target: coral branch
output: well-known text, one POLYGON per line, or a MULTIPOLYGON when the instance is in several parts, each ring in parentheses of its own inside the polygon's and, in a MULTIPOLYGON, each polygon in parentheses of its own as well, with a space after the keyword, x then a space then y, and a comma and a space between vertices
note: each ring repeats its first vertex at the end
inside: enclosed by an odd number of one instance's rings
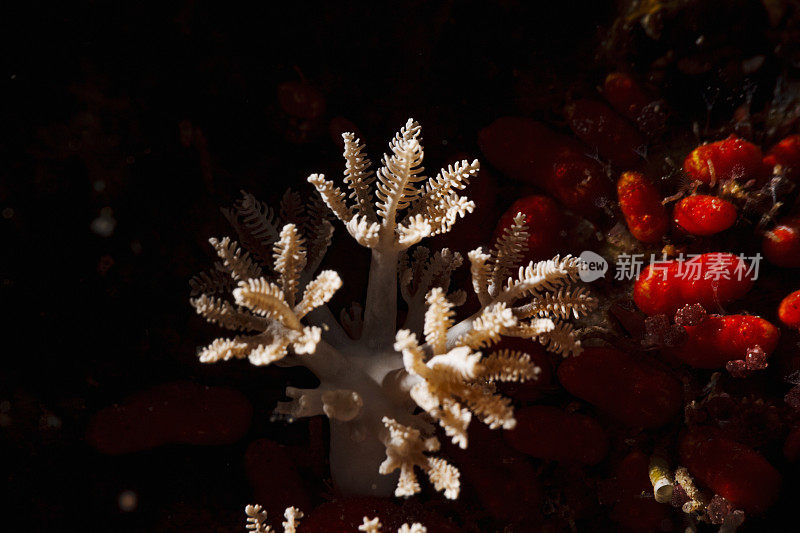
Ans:
POLYGON ((529 236, 525 222, 526 216, 519 212, 514 218, 512 225, 504 230, 504 234, 499 238, 491 255, 492 263, 491 280, 488 287, 488 292, 493 296, 497 296, 501 286, 514 268, 519 265, 527 249, 527 241, 529 236))
POLYGON ((384 235, 393 234, 395 229, 397 212, 407 207, 417 196, 420 192, 414 185, 425 179, 424 173, 424 168, 420 166, 423 158, 423 149, 418 138, 421 130, 419 124, 410 118, 406 124, 398 133, 390 144, 391 156, 383 155, 383 165, 377 172, 378 181, 377 186, 377 213, 382 221, 384 229, 384 235))
POLYGON ((353 133, 344 133, 342 137, 344 142, 344 156, 346 163, 345 176, 344 180, 351 190, 350 198, 356 200, 358 212, 370 222, 377 222, 376 214, 371 202, 372 198, 371 184, 376 180, 370 168, 371 163, 367 156, 363 154, 364 146, 360 144, 353 133))
POLYGON ((279 275, 286 301, 291 308, 294 304, 298 287, 300 274, 306 265, 306 254, 303 245, 303 240, 294 224, 286 224, 281 231, 279 240, 275 245, 274 250, 275 270, 279 275))
POLYGON ((303 319, 305 315, 329 301, 337 290, 341 287, 342 283, 341 279, 335 271, 327 270, 322 272, 312 281, 307 285, 301 301, 293 310, 298 319, 303 319))
POLYGON ((458 497, 460 487, 459 472, 442 459, 426 457, 425 453, 435 452, 439 450, 439 442, 435 437, 423 438, 419 430, 403 425, 385 416, 382 420, 388 430, 389 434, 385 441, 387 458, 380 466, 379 473, 388 474, 399 469, 400 475, 395 495, 399 497, 413 495, 421 490, 413 468, 418 467, 425 471, 437 490, 443 491, 447 498, 454 499, 458 497))
POLYGON ((235 331, 263 331, 267 326, 267 321, 241 309, 236 308, 228 302, 215 297, 204 294, 198 298, 190 300, 190 302, 197 312, 210 322, 235 331))

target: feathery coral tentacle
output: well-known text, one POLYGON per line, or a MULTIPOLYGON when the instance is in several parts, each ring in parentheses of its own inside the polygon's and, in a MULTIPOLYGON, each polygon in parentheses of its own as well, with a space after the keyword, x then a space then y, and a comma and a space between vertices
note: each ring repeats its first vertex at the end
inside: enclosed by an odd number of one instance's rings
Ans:
POLYGON ((393 235, 396 223, 396 214, 401 210, 407 207, 420 193, 415 184, 425 179, 421 165, 423 157, 423 150, 419 140, 420 125, 410 118, 390 144, 391 156, 385 155, 382 161, 383 165, 377 172, 377 213, 381 219, 383 227, 393 235))
POLYGON ((213 268, 198 274, 191 278, 189 282, 191 291, 190 296, 194 298, 202 294, 211 295, 228 293, 236 287, 236 283, 222 262, 216 262, 213 268))
POLYGON ((290 307, 294 305, 299 282, 300 274, 306 265, 306 255, 303 240, 294 224, 286 224, 281 231, 280 238, 274 247, 275 269, 280 276, 283 291, 287 303, 290 307))
POLYGON ((210 363, 222 360, 226 361, 235 358, 245 358, 251 349, 250 344, 242 341, 238 338, 232 339, 220 338, 216 339, 209 345, 201 349, 198 355, 200 361, 204 363, 210 363))
POLYGON ((345 223, 349 222, 353 216, 352 208, 348 207, 345 200, 346 195, 339 188, 334 186, 333 182, 325 179, 324 175, 320 174, 312 174, 307 179, 316 189, 326 204, 338 219, 345 223))
POLYGON ((304 228, 308 221, 308 216, 300 194, 290 188, 285 191, 280 203, 280 211, 281 219, 284 224, 293 224, 299 228, 304 228))
POLYGON ((426 341, 431 347, 434 353, 443 353, 446 345, 446 336, 448 329, 452 326, 454 313, 452 310, 452 306, 443 293, 442 289, 437 287, 431 290, 427 295, 426 299, 428 306, 428 311, 426 311, 424 332, 426 337, 426 341))
POLYGON ((474 349, 478 349, 490 346, 499 342, 500 338, 508 329, 517 325, 517 321, 511 309, 508 309, 504 303, 500 302, 484 308, 480 316, 472 323, 472 329, 458 342, 474 349))
POLYGON ((379 473, 388 474, 398 469, 401 471, 395 495, 399 497, 410 496, 420 491, 420 487, 414 472, 414 467, 419 467, 425 471, 437 490, 443 491, 447 498, 454 499, 458 497, 460 486, 458 471, 442 459, 427 457, 425 452, 435 452, 439 450, 439 441, 434 437, 424 439, 419 430, 399 423, 385 416, 382 420, 389 433, 385 441, 387 458, 380 466, 379 473))
POLYGON ((557 256, 550 260, 541 261, 537 263, 531 263, 526 267, 519 267, 517 279, 509 279, 507 285, 498 296, 499 301, 511 302, 529 295, 534 296, 544 291, 553 291, 573 282, 577 281, 582 263, 580 259, 568 255, 563 258, 557 256))
POLYGON ((335 271, 325 270, 319 274, 316 278, 307 285, 301 301, 293 310, 298 320, 303 318, 308 313, 320 306, 328 302, 337 290, 341 287, 342 283, 341 279, 335 271))
POLYGON ((533 379, 536 379, 541 372, 541 368, 531 364, 530 356, 526 353, 520 351, 504 349, 494 353, 482 359, 477 377, 490 381, 505 381, 522 382, 533 379))
POLYGON ((286 303, 283 292, 280 287, 262 278, 242 282, 233 292, 234 298, 238 304, 245 306, 259 315, 277 320, 289 329, 300 330, 302 326, 290 307, 286 303))
POLYGON ((570 355, 580 355, 582 349, 580 340, 575 337, 573 325, 559 321, 554 321, 554 327, 550 330, 539 335, 539 341, 548 349, 564 356, 570 355))
POLYGON ((281 522, 284 529, 284 533, 296 533, 300 521, 304 516, 303 512, 297 508, 292 506, 288 508, 284 511, 284 515, 285 521, 281 522))
POLYGON ((217 253, 222 260, 224 266, 235 280, 239 281, 262 276, 261 268, 254 263, 247 252, 242 250, 235 241, 231 241, 227 236, 220 241, 214 238, 208 239, 212 246, 216 249, 217 253))
POLYGON ((365 217, 369 222, 377 222, 377 217, 371 202, 372 198, 371 184, 375 181, 374 173, 370 170, 371 164, 369 159, 363 152, 364 148, 355 137, 354 133, 344 133, 342 137, 344 142, 344 156, 346 163, 344 182, 348 185, 351 190, 350 198, 355 200, 359 214, 365 217))
POLYGON ((198 298, 190 300, 190 302, 197 312, 211 323, 215 323, 228 329, 243 331, 247 330, 260 331, 266 328, 267 321, 241 309, 236 308, 228 302, 214 297, 203 294, 198 298))
POLYGON ((272 527, 267 522, 267 512, 262 509, 261 505, 246 505, 245 512, 248 518, 247 519, 246 529, 254 533, 272 533, 273 531, 272 527))
POLYGON ((406 221, 410 220, 416 217, 423 217, 431 226, 433 235, 448 232, 455 222, 458 216, 463 216, 474 209, 474 203, 457 195, 454 191, 464 189, 478 172, 480 168, 479 162, 475 159, 471 164, 464 160, 441 170, 439 174, 424 185, 421 193, 409 210, 406 221))
POLYGON ((556 294, 546 293, 539 297, 534 298, 531 302, 513 309, 515 315, 521 319, 536 316, 542 317, 552 315, 558 318, 566 319, 571 317, 578 318, 597 307, 597 299, 589 295, 587 290, 582 286, 574 290, 560 289, 556 294))
POLYGON ((488 305, 492 298, 488 291, 492 270, 492 266, 491 262, 492 256, 483 252, 481 247, 469 252, 468 257, 470 261, 470 266, 473 289, 478 298, 481 305, 488 305))
POLYGON ((492 296, 497 296, 501 286, 511 272, 521 261, 527 249, 528 234, 525 214, 519 213, 514 217, 512 225, 504 230, 504 234, 499 238, 492 253, 493 266, 488 291, 492 296))

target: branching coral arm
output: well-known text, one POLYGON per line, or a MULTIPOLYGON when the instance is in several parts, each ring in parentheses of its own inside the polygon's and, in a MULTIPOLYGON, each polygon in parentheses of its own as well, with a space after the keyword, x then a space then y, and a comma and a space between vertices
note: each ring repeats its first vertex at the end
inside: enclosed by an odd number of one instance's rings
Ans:
POLYGON ((294 307, 293 311, 298 320, 303 318, 310 312, 328 302, 342 285, 341 279, 336 271, 327 270, 322 272, 312 281, 307 285, 301 301, 294 307))
POLYGON ((420 195, 411 206, 404 222, 423 215, 432 227, 432 235, 444 233, 450 230, 459 216, 463 216, 474 209, 474 203, 457 195, 454 190, 463 190, 477 174, 480 168, 479 162, 475 159, 471 164, 464 160, 441 170, 439 174, 425 184, 420 195))
POLYGON ((492 298, 488 290, 492 271, 491 260, 491 255, 484 253, 481 247, 469 252, 468 257, 470 261, 470 266, 473 288, 482 306, 488 305, 491 302, 492 298))
POLYGON ((258 317, 240 308, 237 308, 228 302, 219 298, 204 294, 199 297, 189 301, 197 312, 211 323, 215 323, 228 329, 242 331, 262 331, 267 327, 268 323, 264 318, 258 317))
POLYGON ((294 224, 286 224, 281 231, 280 238, 274 247, 275 270, 280 276, 283 292, 287 303, 290 307, 294 305, 300 279, 300 275, 306 264, 306 253, 303 246, 304 242, 294 224))
POLYGON ((273 533, 274 531, 272 527, 267 522, 267 512, 262 509, 261 505, 247 505, 245 511, 247 518, 246 530, 252 533, 273 533))
POLYGON ((249 281, 240 283, 238 288, 234 290, 233 294, 237 303, 246 307, 259 315, 276 320, 288 328, 294 330, 302 330, 302 325, 284 299, 284 292, 276 285, 262 278, 247 280, 249 281))
POLYGON ((354 215, 351 208, 347 206, 345 199, 347 195, 337 187, 335 187, 332 181, 326 180, 324 175, 320 174, 313 174, 308 177, 307 181, 314 186, 326 204, 338 219, 345 223, 349 222, 354 215))
POLYGON ((492 382, 497 381, 505 381, 522 382, 538 378, 538 376, 541 372, 541 368, 531 364, 530 356, 526 353, 515 350, 508 350, 506 349, 493 353, 482 360, 476 377, 492 382))
POLYGON ((534 299, 528 303, 513 309, 514 315, 521 319, 537 316, 541 317, 551 315, 559 318, 566 319, 571 317, 578 318, 586 314, 597 306, 597 299, 589 295, 587 290, 583 286, 574 290, 560 289, 557 294, 547 293, 534 299))
POLYGON ((507 285, 498 296, 498 301, 512 302, 526 296, 537 296, 540 292, 558 290, 564 286, 578 280, 582 261, 578 258, 567 255, 563 258, 557 256, 553 259, 530 264, 526 267, 519 267, 517 279, 509 279, 507 285))
POLYGON ((529 236, 525 222, 525 215, 518 213, 514 218, 512 225, 504 230, 504 234, 500 236, 491 255, 493 266, 488 291, 493 296, 497 296, 503 283, 515 267, 520 264, 524 254, 527 250, 527 241, 529 236))
POLYGON ((376 180, 370 168, 372 164, 364 152, 364 145, 360 144, 353 133, 344 133, 342 137, 344 142, 344 156, 346 163, 345 176, 344 180, 349 186, 351 190, 350 198, 356 200, 357 207, 359 214, 363 216, 370 222, 377 222, 377 217, 372 204, 372 195, 371 184, 376 180))
POLYGON ((447 332, 452 325, 454 313, 452 310, 452 305, 445 296, 441 288, 438 287, 431 290, 427 296, 428 309, 426 313, 424 328, 427 343, 431 348, 435 354, 444 353, 447 339, 447 332))
POLYGON ((391 156, 385 155, 382 161, 383 165, 377 172, 378 181, 377 186, 378 208, 377 213, 382 223, 382 242, 388 244, 395 240, 396 217, 398 212, 408 206, 417 196, 419 192, 415 184, 425 179, 424 169, 421 165, 424 156, 422 146, 419 139, 421 128, 415 120, 409 119, 406 124, 398 133, 390 144, 391 156))
POLYGON ((209 239, 209 241, 216 251, 222 261, 224 266, 236 281, 240 281, 262 276, 261 268, 252 260, 247 252, 242 250, 235 241, 231 241, 228 237, 224 237, 221 241, 214 238, 209 239))

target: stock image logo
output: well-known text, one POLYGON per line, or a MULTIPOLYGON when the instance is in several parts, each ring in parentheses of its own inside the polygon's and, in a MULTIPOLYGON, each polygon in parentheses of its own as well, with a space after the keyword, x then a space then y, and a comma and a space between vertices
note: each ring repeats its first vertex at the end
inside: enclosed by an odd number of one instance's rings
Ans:
MULTIPOLYGON (((750 256, 725 253, 691 254, 680 254, 672 259, 654 254, 641 254, 619 254, 614 265, 614 279, 620 281, 639 279, 644 269, 648 268, 651 274, 660 274, 665 281, 668 277, 676 277, 687 281, 706 280, 718 281, 723 280, 758 280, 760 262, 762 258, 760 253, 750 256)), ((582 281, 591 282, 604 278, 609 269, 608 260, 596 253, 588 250, 582 252, 579 257, 583 263, 579 274, 582 281)))
POLYGON ((580 279, 585 282, 591 282, 603 278, 609 267, 608 263, 605 258, 594 252, 590 251, 583 251, 579 257, 581 259, 582 263, 581 269, 579 273, 580 279))

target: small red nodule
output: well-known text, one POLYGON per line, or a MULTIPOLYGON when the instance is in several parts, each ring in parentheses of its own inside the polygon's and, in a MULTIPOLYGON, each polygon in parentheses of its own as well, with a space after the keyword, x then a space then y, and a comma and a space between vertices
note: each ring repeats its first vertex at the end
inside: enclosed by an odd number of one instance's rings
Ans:
POLYGON ((711 369, 724 367, 728 361, 746 360, 749 350, 759 346, 765 356, 769 356, 775 349, 781 332, 772 324, 763 318, 749 315, 728 315, 726 316, 711 316, 698 326, 685 326, 688 336, 687 342, 680 347, 669 349, 669 353, 692 367, 711 369))
POLYGON ((786 296, 781 302, 778 309, 778 318, 783 324, 791 328, 800 329, 800 289, 786 296))
POLYGON ((656 187, 641 172, 623 172, 617 184, 617 192, 620 206, 631 234, 639 241, 652 244, 660 242, 667 231, 669 223, 667 212, 661 202, 662 196, 656 187))
POLYGON ((735 224, 738 215, 735 206, 726 200, 711 195, 694 195, 682 199, 675 206, 673 212, 673 222, 689 234, 700 236, 709 236, 727 230, 735 224))
POLYGON ((509 445, 521 452, 537 458, 586 464, 597 464, 603 459, 608 451, 609 444, 608 439, 601 425, 593 418, 575 413, 570 413, 555 407, 535 405, 515 411, 517 423, 515 429, 504 432, 504 436, 509 445))
POLYGON ((685 159, 683 167, 684 171, 694 180, 709 184, 732 179, 736 179, 745 182, 753 178, 760 183, 768 176, 760 148, 753 144, 731 134, 727 139, 699 146, 692 151, 685 159))
POLYGON ((683 408, 681 383, 665 371, 614 348, 589 347, 579 356, 565 359, 558 368, 557 373, 560 382, 568 392, 594 405, 604 412, 628 426, 654 428, 667 424, 683 408))
POLYGON ((742 444, 725 437, 720 430, 708 427, 702 427, 688 431, 681 436, 679 443, 679 454, 681 463, 686 466, 693 477, 732 503, 734 507, 742 509, 749 514, 760 514, 767 510, 777 497, 781 482, 781 475, 761 454, 742 444))
POLYGON ((642 164, 643 159, 639 152, 646 143, 635 127, 609 107, 603 103, 596 100, 580 99, 567 106, 565 112, 568 124, 577 137, 590 147, 596 149, 600 156, 610 161, 613 165, 624 168, 638 167, 642 164))
POLYGON ((792 180, 797 181, 800 177, 800 134, 796 134, 784 138, 770 149, 764 158, 764 164, 770 172, 777 165, 781 165, 785 176, 792 180))
POLYGON ((741 258, 731 253, 710 252, 682 262, 677 260, 661 262, 645 268, 635 283, 633 293, 633 300, 643 312, 649 315, 661 314, 672 315, 683 305, 699 304, 708 310, 715 310, 721 305, 735 301, 742 297, 752 288, 754 274, 750 272, 747 263, 741 258))
POLYGON ((800 267, 800 215, 793 215, 782 219, 769 231, 765 235, 762 244, 764 255, 770 262, 777 266, 785 268, 793 268, 800 267))
POLYGON ((480 132, 478 141, 485 158, 494 166, 515 180, 544 189, 566 207, 583 216, 593 219, 602 218, 605 213, 605 207, 613 197, 612 185, 600 164, 586 155, 589 149, 574 139, 554 132, 546 126, 529 118, 517 117, 500 117, 480 132))

